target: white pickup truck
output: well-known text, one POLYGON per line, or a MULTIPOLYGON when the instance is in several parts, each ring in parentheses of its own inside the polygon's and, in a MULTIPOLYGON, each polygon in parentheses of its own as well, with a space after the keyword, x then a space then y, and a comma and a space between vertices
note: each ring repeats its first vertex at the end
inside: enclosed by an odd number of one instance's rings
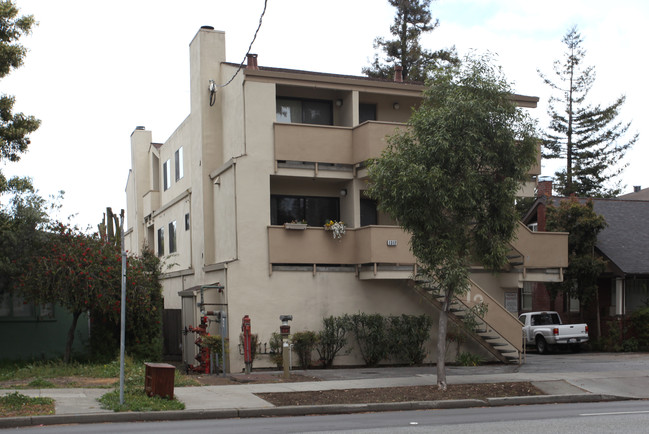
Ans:
POLYGON ((560 316, 557 312, 549 311, 544 312, 531 312, 520 315, 519 319, 523 325, 522 330, 527 345, 531 346, 535 346, 540 354, 547 353, 551 346, 558 345, 569 345, 573 351, 579 351, 581 344, 588 341, 588 328, 587 324, 562 324, 560 316))

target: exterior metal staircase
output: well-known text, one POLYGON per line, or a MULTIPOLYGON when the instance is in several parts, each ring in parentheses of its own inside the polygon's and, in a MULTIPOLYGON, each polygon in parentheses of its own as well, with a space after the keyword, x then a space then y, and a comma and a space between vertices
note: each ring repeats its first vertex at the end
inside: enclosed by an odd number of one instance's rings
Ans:
MULTIPOLYGON (((455 296, 450 302, 448 318, 454 322, 477 342, 503 363, 516 363, 520 364, 523 350, 523 343, 521 325, 517 318, 508 311, 474 282, 470 280, 470 287, 467 293, 460 297, 455 296), (480 316, 480 309, 473 306, 480 306, 481 302, 486 307, 486 311, 480 316)), ((439 310, 443 309, 445 293, 431 281, 419 281, 415 286, 415 291, 427 302, 439 310)))

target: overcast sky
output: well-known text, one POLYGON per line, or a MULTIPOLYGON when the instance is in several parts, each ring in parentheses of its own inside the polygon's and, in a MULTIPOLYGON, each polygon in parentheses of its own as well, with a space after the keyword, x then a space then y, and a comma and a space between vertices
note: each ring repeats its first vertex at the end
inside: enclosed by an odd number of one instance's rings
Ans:
MULTIPOLYGON (((130 133, 140 124, 152 131, 154 141, 163 143, 189 113, 189 43, 202 24, 226 32, 226 60, 238 63, 243 59, 258 23, 265 0, 114 0, 107 2, 80 0, 15 0, 22 14, 33 14, 39 23, 31 35, 21 40, 29 50, 24 66, 0 82, 0 92, 16 96, 16 110, 39 117, 43 124, 33 136, 29 150, 19 162, 2 166, 5 175, 31 176, 43 197, 64 189, 65 195, 61 217, 77 214, 73 221, 84 228, 98 223, 106 206, 125 208, 125 188, 130 162, 130 133)), ((548 92, 535 70, 552 73, 552 62, 563 55, 562 37, 573 24, 579 26, 588 53, 585 62, 596 66, 597 78, 591 94, 591 103, 607 105, 623 94, 628 97, 620 119, 632 122, 632 130, 640 132, 640 140, 626 158, 630 164, 622 178, 627 193, 636 185, 649 187, 647 174, 649 130, 649 87, 646 83, 646 52, 649 3, 644 0, 547 0, 542 2, 514 0, 442 0, 432 3, 433 16, 439 18, 441 27, 421 39, 425 48, 438 49, 455 45, 461 55, 472 49, 494 52, 517 93, 541 97, 539 108, 531 111, 545 129, 548 92)), ((386 0, 268 0, 268 8, 252 52, 259 54, 258 65, 357 75, 374 55, 373 41, 376 36, 388 36, 395 11, 386 0)), ((552 175, 557 165, 544 162, 543 175, 552 175)))

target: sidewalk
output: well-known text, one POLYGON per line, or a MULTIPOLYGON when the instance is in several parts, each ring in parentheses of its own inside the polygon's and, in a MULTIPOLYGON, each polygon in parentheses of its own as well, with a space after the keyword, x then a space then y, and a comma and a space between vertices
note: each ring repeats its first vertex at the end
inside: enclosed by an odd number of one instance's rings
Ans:
MULTIPOLYGON (((649 398, 649 372, 645 370, 614 372, 586 372, 532 373, 519 372, 517 365, 496 365, 474 368, 447 368, 447 384, 488 383, 518 381, 530 381, 548 395, 507 398, 490 398, 483 400, 463 400, 376 404, 276 407, 253 394, 267 392, 284 392, 428 385, 436 385, 435 367, 369 368, 298 371, 293 372, 317 377, 323 381, 283 383, 269 383, 191 387, 178 387, 174 390, 176 398, 185 403, 187 409, 180 411, 116 413, 100 408, 97 398, 106 393, 107 389, 22 389, 17 391, 25 395, 50 397, 56 400, 56 415, 13 418, 0 418, 0 428, 46 424, 95 423, 158 420, 179 420, 217 418, 252 417, 280 415, 325 414, 434 408, 459 408, 508 405, 649 398)), ((11 394, 15 390, 0 390, 0 394, 11 394)))

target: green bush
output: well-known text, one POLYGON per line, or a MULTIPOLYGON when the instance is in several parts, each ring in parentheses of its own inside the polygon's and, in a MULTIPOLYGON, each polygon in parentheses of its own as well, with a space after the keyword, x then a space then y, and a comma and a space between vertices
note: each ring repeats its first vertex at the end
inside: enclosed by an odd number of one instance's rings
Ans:
POLYGON ((632 313, 630 318, 631 322, 637 342, 638 348, 645 350, 649 349, 649 307, 645 307, 632 313))
POLYGON ((347 338, 348 322, 345 317, 338 317, 330 316, 323 319, 323 329, 318 334, 316 349, 322 364, 323 368, 330 368, 333 364, 334 357, 347 345, 347 338))
POLYGON ((277 333, 278 332, 273 332, 269 341, 270 353, 270 358, 272 362, 274 362, 280 370, 283 366, 283 355, 282 357, 283 342, 281 334, 277 333))
POLYGON ((462 352, 457 356, 456 361, 460 366, 477 366, 481 364, 482 360, 480 356, 472 354, 468 352, 462 352))
POLYGON ((350 329, 355 335, 359 350, 364 361, 367 366, 375 366, 389 354, 389 349, 388 324, 385 317, 379 314, 371 314, 360 313, 349 316, 346 316, 350 329))
POLYGON ((427 355, 424 345, 430 336, 430 332, 433 321, 431 317, 425 314, 419 315, 409 315, 403 314, 400 316, 390 316, 387 321, 389 325, 389 330, 388 335, 390 343, 390 354, 399 359, 404 359, 409 365, 417 364, 421 364, 427 355))
POLYGON ((293 349, 297 353, 301 368, 305 370, 311 365, 311 356, 317 342, 317 334, 312 331, 295 332, 292 336, 293 349))

